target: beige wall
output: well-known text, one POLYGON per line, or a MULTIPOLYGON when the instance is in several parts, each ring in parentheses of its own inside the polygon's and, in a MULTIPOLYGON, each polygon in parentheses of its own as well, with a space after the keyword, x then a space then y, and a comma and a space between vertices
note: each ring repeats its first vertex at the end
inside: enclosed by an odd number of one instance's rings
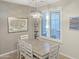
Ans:
POLYGON ((32 21, 31 18, 28 16, 30 11, 31 11, 32 8, 27 6, 19 5, 10 3, 2 2, 0 0, 0 54, 2 54, 16 49, 16 44, 18 37, 22 34, 29 34, 31 40, 32 38, 33 40, 32 36, 33 38, 32 31, 33 33, 33 28, 32 30, 33 26, 32 27, 33 23, 33 19, 32 21), (20 17, 29 18, 28 21, 28 31, 26 32, 10 33, 8 33, 8 28, 7 17, 10 17, 8 16, 20 17))
POLYGON ((63 6, 63 34, 62 32, 63 38, 62 37, 64 44, 62 47, 62 52, 66 54, 71 56, 72 57, 76 59, 79 59, 79 30, 73 30, 69 29, 69 17, 78 16, 79 16, 79 1, 78 0, 72 1, 69 5, 65 6, 63 6))
MULTIPOLYGON (((69 17, 78 16, 79 16, 79 0, 63 0, 61 1, 56 3, 51 6, 50 8, 52 8, 52 9, 57 7, 61 7, 62 9, 62 39, 63 45, 61 45, 61 52, 65 54, 66 55, 73 57, 73 59, 79 59, 79 30, 73 30, 69 29, 69 17)), ((48 10, 47 6, 42 7, 44 8, 41 7, 41 10, 43 10, 47 8, 48 10)))

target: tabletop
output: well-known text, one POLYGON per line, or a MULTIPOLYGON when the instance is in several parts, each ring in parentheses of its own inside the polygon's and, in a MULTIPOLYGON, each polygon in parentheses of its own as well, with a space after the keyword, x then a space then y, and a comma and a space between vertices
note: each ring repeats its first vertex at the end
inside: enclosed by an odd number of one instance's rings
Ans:
POLYGON ((43 56, 49 53, 49 51, 50 47, 51 47, 57 44, 56 42, 44 40, 38 40, 35 39, 31 40, 26 41, 32 45, 33 52, 41 56, 43 56))

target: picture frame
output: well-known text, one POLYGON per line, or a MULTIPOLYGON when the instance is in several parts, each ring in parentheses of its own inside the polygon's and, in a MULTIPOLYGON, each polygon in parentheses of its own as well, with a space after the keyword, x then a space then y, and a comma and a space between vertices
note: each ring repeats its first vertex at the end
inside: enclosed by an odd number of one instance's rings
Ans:
POLYGON ((8 31, 11 32, 23 32, 27 31, 27 20, 29 19, 25 18, 21 18, 13 17, 8 17, 8 31))
POLYGON ((69 28, 75 30, 79 30, 79 17, 70 17, 70 24, 69 28))

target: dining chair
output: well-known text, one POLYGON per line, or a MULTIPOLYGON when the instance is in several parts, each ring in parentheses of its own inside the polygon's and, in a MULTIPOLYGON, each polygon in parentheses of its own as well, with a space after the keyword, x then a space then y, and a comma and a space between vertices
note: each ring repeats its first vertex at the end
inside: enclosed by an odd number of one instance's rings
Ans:
POLYGON ((54 46, 49 49, 49 55, 48 59, 59 59, 59 45, 58 44, 54 46))
POLYGON ((19 59, 20 55, 20 50, 21 46, 19 45, 23 42, 20 41, 25 41, 29 39, 28 36, 29 35, 21 35, 19 39, 17 41, 17 58, 19 59))
POLYGON ((20 57, 20 55, 21 47, 22 41, 23 40, 19 39, 17 41, 17 59, 21 58, 20 57))
POLYGON ((31 44, 28 43, 24 41, 21 41, 20 43, 20 59, 23 59, 21 57, 24 56, 25 58, 26 59, 33 59, 32 47, 31 44))

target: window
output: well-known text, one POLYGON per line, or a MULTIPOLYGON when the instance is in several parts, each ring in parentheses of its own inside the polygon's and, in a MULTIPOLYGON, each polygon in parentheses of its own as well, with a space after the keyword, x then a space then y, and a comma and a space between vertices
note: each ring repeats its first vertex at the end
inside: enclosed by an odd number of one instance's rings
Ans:
POLYGON ((53 11, 55 12, 51 12, 50 23, 50 37, 57 39, 61 38, 60 37, 60 12, 58 11, 53 11))
POLYGON ((42 36, 46 36, 47 38, 48 34, 49 30, 48 32, 49 26, 48 22, 49 18, 49 14, 50 13, 46 12, 44 14, 43 12, 42 19, 42 23, 41 21, 42 26, 40 27, 42 27, 41 34, 42 36))
POLYGON ((60 40, 60 11, 58 10, 54 11, 48 12, 43 12, 42 16, 41 25, 41 36, 52 38, 54 38, 54 40, 60 40))

